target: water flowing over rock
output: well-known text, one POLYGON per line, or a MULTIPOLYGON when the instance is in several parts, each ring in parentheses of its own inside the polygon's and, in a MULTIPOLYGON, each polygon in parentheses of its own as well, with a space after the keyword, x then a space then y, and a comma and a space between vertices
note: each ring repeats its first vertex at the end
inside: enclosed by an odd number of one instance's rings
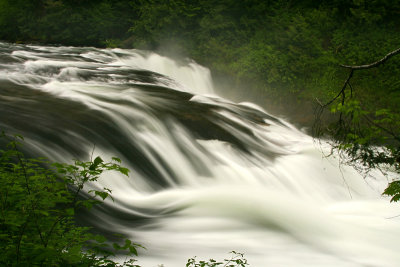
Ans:
POLYGON ((251 103, 234 103, 215 95, 209 70, 189 60, 180 63, 153 53, 135 50, 32 46, 0 43, 0 128, 10 133, 22 134, 26 140, 25 150, 33 156, 43 155, 55 161, 69 161, 74 158, 85 160, 93 153, 109 160, 113 156, 120 157, 131 172, 129 179, 115 174, 105 175, 99 183, 90 186, 111 188, 116 202, 108 202, 100 209, 82 216, 82 220, 92 224, 100 231, 116 230, 148 248, 139 256, 139 263, 145 266, 184 266, 188 257, 223 258, 231 250, 243 252, 252 266, 343 266, 348 267, 375 266, 399 267, 400 255, 395 248, 399 246, 400 218, 386 219, 400 214, 400 208, 379 195, 388 183, 378 172, 365 179, 351 168, 339 167, 339 161, 335 157, 325 158, 323 151, 330 151, 326 144, 315 144, 311 138, 283 120, 273 117, 261 108, 251 103))

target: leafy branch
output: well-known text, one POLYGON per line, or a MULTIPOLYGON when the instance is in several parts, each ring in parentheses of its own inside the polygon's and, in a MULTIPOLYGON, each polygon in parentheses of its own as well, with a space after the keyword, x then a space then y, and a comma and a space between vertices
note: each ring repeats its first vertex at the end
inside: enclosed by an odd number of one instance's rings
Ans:
MULTIPOLYGON (((360 101, 353 99, 353 88, 350 82, 355 71, 371 69, 379 67, 393 57, 400 54, 400 48, 390 52, 380 59, 372 63, 363 65, 340 65, 342 68, 349 69, 349 73, 340 91, 330 100, 324 104, 317 99, 318 106, 315 113, 316 117, 313 129, 315 135, 320 136, 326 131, 332 135, 335 139, 332 143, 332 149, 344 154, 348 164, 355 166, 358 170, 362 169, 368 171, 373 168, 389 168, 393 171, 400 173, 400 116, 397 111, 392 111, 388 108, 378 109, 374 111, 364 109, 361 105, 360 101), (321 128, 321 119, 323 112, 331 105, 331 112, 339 114, 337 121, 331 124, 331 127, 321 128), (350 88, 350 100, 346 93, 348 88, 350 88)), ((399 181, 397 180, 391 182, 382 194, 392 196, 391 202, 400 200, 400 192, 399 181)))
POLYGON ((232 254, 230 259, 224 259, 224 261, 223 262, 214 260, 215 259, 210 259, 207 261, 202 261, 204 260, 197 261, 195 257, 188 259, 187 264, 186 262, 186 267, 216 267, 220 266, 223 267, 242 267, 249 266, 247 259, 244 258, 244 254, 232 250, 231 254, 232 254))
POLYGON ((105 171, 116 171, 128 176, 129 170, 121 166, 121 161, 116 157, 110 162, 105 162, 99 157, 87 162, 75 160, 74 164, 50 163, 47 159, 33 158, 26 158, 19 149, 21 137, 10 137, 4 133, 0 133, 0 141, 6 140, 7 144, 5 149, 0 148, 0 248, 2 252, 0 259, 0 266, 60 266, 137 266, 133 257, 138 255, 137 248, 141 246, 127 239, 122 246, 116 243, 111 244, 102 236, 91 234, 88 227, 77 226, 75 222, 75 210, 84 208, 89 209, 95 205, 101 204, 105 199, 111 197, 111 190, 106 188, 88 191, 89 199, 78 200, 78 196, 88 182, 96 182, 105 171), (129 258, 121 265, 113 261, 110 257, 115 256, 114 252, 126 254, 129 258))

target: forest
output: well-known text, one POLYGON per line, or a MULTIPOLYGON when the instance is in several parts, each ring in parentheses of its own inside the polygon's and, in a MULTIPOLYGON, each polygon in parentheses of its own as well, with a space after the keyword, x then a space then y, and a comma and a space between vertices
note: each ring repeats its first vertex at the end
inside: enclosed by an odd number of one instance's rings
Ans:
MULTIPOLYGON (((315 137, 330 138, 334 149, 342 152, 347 164, 356 165, 365 173, 372 168, 389 168, 398 175, 400 171, 400 57, 400 0, 296 0, 261 1, 253 0, 189 0, 15 0, 0 0, 0 40, 20 44, 38 44, 151 50, 175 58, 190 58, 210 69, 220 91, 234 100, 245 98, 262 106, 274 114, 283 116, 300 127, 306 127, 315 137), (372 64, 381 60, 381 65, 354 71, 351 67, 372 64), (384 58, 393 52, 392 56, 384 58)), ((400 200, 400 183, 396 178, 383 193, 392 196, 392 201, 400 200)))

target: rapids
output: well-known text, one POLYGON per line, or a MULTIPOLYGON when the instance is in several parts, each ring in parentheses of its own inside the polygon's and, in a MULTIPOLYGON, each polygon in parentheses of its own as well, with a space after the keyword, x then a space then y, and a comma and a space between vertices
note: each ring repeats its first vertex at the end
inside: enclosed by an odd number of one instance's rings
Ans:
POLYGON ((97 183, 90 187, 111 187, 116 202, 108 202, 100 209, 82 216, 82 220, 105 232, 110 230, 124 233, 148 249, 139 251, 138 264, 145 266, 184 266, 189 257, 224 259, 232 249, 244 253, 251 266, 258 267, 296 266, 387 267, 400 266, 400 217, 389 218, 400 214, 400 207, 380 195, 388 181, 377 171, 365 179, 352 168, 339 165, 339 160, 334 156, 327 158, 324 153, 330 150, 327 144, 316 144, 311 137, 252 103, 234 103, 216 94, 209 70, 189 60, 178 62, 148 51, 67 47, 56 47, 0 43, 0 128, 8 133, 22 134, 26 139, 25 151, 31 155, 47 157, 55 161, 67 162, 75 158, 87 160, 93 152, 107 160, 116 155, 131 172, 129 178, 109 172, 97 183))

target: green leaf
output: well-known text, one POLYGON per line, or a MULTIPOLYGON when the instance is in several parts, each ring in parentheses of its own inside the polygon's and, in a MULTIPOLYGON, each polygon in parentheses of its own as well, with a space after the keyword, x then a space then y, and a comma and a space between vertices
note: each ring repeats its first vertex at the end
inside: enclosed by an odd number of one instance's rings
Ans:
POLYGON ((67 215, 72 216, 76 213, 75 212, 73 208, 70 208, 66 209, 66 211, 67 215))
POLYGON ((383 194, 385 195, 394 196, 396 194, 400 194, 400 181, 392 181, 384 191, 383 194))
POLYGON ((400 194, 396 194, 391 200, 391 202, 396 202, 400 200, 400 194))
POLYGON ((121 168, 120 166, 119 171, 126 176, 129 176, 129 169, 122 167, 121 168))
POLYGON ((109 193, 100 191, 94 191, 95 193, 95 195, 100 196, 104 201, 109 195, 109 193))
POLYGON ((130 246, 129 249, 130 252, 137 256, 138 256, 138 253, 135 247, 134 246, 130 246))
POLYGON ((98 158, 97 156, 91 165, 90 165, 89 169, 91 170, 95 170, 98 166, 100 164, 104 161, 98 156, 98 158))
POLYGON ((119 158, 115 157, 112 157, 112 160, 118 162, 120 165, 122 162, 119 158))
POLYGON ((120 250, 122 248, 119 244, 115 243, 113 243, 113 248, 117 250, 120 250))

